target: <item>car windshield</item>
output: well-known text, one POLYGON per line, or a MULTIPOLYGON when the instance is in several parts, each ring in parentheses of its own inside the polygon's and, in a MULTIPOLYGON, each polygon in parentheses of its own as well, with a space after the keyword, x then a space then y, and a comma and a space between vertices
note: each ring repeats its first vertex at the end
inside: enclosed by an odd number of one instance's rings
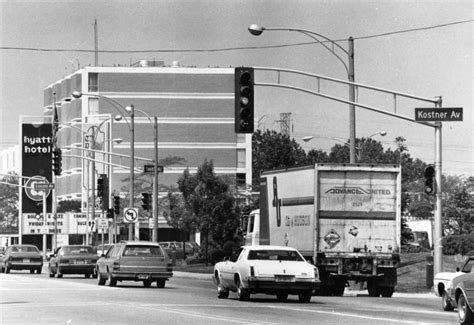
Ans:
POLYGON ((13 252, 39 252, 39 251, 36 247, 32 246, 15 246, 10 250, 13 252))
POLYGON ((149 246, 139 245, 133 246, 135 245, 131 245, 126 247, 124 251, 123 256, 163 256, 162 252, 159 246, 149 246))
POLYGON ((76 246, 72 247, 63 247, 62 252, 66 255, 74 255, 89 254, 93 254, 93 250, 92 247, 88 246, 76 246))
POLYGON ((304 260, 297 251, 289 250, 251 250, 248 256, 248 260, 276 260, 297 261, 304 261, 304 260))
POLYGON ((466 273, 470 273, 472 270, 472 268, 474 264, 474 259, 472 259, 468 261, 464 266, 462 270, 462 272, 466 273))

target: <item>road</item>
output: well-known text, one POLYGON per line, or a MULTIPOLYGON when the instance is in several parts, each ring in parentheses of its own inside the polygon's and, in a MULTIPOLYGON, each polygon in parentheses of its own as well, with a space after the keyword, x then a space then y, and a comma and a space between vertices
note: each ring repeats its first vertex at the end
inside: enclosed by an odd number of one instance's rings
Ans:
POLYGON ((428 294, 396 294, 391 298, 371 298, 364 292, 349 292, 343 297, 313 297, 310 304, 299 303, 296 296, 289 296, 288 302, 280 303, 272 296, 254 295, 248 303, 239 301, 235 293, 231 293, 229 299, 217 299, 215 288, 209 276, 192 278, 180 273, 168 282, 163 290, 156 287, 145 288, 138 282, 119 282, 117 287, 98 286, 95 279, 86 279, 80 276, 66 275, 62 279, 51 278, 44 272, 38 275, 23 271, 13 271, 9 274, 0 274, 0 324, 6 324, 192 324, 307 324, 311 323, 330 324, 458 324, 457 314, 453 312, 443 312, 440 308, 440 299, 428 294))

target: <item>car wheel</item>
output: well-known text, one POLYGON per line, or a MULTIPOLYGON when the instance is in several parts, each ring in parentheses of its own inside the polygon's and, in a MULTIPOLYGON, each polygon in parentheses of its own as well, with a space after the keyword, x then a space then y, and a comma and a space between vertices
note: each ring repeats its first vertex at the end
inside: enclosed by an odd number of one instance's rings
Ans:
POLYGON ((286 302, 288 298, 288 294, 286 293, 278 293, 277 296, 277 300, 280 302, 286 302))
POLYGON ((166 279, 160 279, 158 280, 157 281, 157 287, 160 288, 164 288, 166 283, 166 279))
POLYGON ((48 267, 49 272, 49 276, 50 278, 54 278, 55 274, 52 270, 51 267, 48 267))
POLYGON ((0 266, 1 271, 0 269, 1 273, 2 273, 6 272, 5 271, 3 264, 0 266))
POLYGON ((86 278, 90 278, 91 276, 91 274, 89 273, 85 273, 84 276, 86 278))
POLYGON ((250 293, 243 287, 243 284, 239 277, 238 279, 237 277, 238 284, 237 293, 240 301, 248 301, 250 297, 250 293))
POLYGON ((36 269, 37 274, 41 274, 42 272, 42 268, 37 268, 39 269, 36 269))
POLYGON ((308 291, 303 292, 299 294, 298 293, 299 302, 304 303, 309 303, 311 301, 312 295, 312 290, 308 290, 308 291))
POLYGON ((377 284, 373 281, 368 281, 367 284, 368 292, 370 297, 379 297, 380 295, 380 290, 377 284))
POLYGON ((461 325, 466 325, 473 324, 474 322, 474 315, 467 302, 465 296, 461 292, 461 294, 458 300, 458 307, 457 305, 458 310, 458 314, 460 322, 461 325))
POLYGON ((35 270, 34 269, 30 269, 30 274, 33 274, 35 270))
POLYGON ((105 285, 106 281, 106 280, 104 277, 103 279, 99 271, 98 270, 96 271, 97 275, 98 285, 101 286, 105 285))
POLYGON ((5 268, 5 273, 8 273, 6 274, 10 273, 10 269, 7 265, 5 268))
POLYGON ((396 288, 392 287, 380 287, 379 289, 382 297, 389 298, 393 296, 394 290, 396 288))
POLYGON ((113 277, 111 273, 108 273, 108 285, 112 287, 115 287, 117 283, 117 280, 113 277))
POLYGON ((229 295, 229 290, 226 289, 223 285, 218 274, 216 271, 215 278, 217 285, 217 297, 220 299, 227 299, 229 295))
POLYGON ((442 307, 444 311, 452 311, 454 310, 454 306, 449 302, 448 296, 446 291, 444 291, 442 295, 442 307))
POLYGON ((343 296, 345 289, 345 285, 344 283, 342 284, 339 283, 337 284, 331 288, 332 294, 334 296, 343 296))

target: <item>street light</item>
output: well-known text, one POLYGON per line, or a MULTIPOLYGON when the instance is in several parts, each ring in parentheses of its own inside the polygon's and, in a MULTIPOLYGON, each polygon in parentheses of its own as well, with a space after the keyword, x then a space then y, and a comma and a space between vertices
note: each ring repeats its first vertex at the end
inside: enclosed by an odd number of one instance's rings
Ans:
MULTIPOLYGON (((130 146, 130 153, 131 151, 130 160, 130 186, 129 184, 130 199, 129 204, 132 209, 134 206, 134 152, 135 147, 134 138, 134 105, 132 105, 125 107, 114 99, 98 94, 91 94, 75 91, 71 94, 75 98, 81 98, 83 95, 102 98, 108 102, 117 110, 122 113, 118 108, 118 107, 127 112, 131 120, 129 125, 127 120, 127 122, 130 132, 131 137, 130 146)), ((133 225, 131 222, 129 225, 129 240, 133 240, 133 225)), ((134 236, 138 240, 139 236, 139 232, 134 236)))
MULTIPOLYGON (((351 84, 349 84, 349 101, 353 103, 355 102, 355 86, 353 83, 355 80, 354 57, 354 39, 349 36, 348 43, 348 50, 347 50, 334 41, 325 36, 318 33, 303 29, 283 28, 267 28, 255 24, 251 24, 248 29, 251 34, 257 36, 261 35, 265 30, 270 31, 292 31, 301 33, 311 38, 320 44, 336 57, 343 65, 348 75, 348 79, 351 84), (348 64, 334 51, 334 47, 336 47, 344 53, 347 57, 348 64), (327 46, 325 42, 331 43, 332 47, 327 46), (320 41, 321 37, 324 41, 320 41)), ((349 131, 350 139, 349 143, 350 151, 350 163, 355 163, 355 141, 356 137, 355 114, 355 106, 351 103, 349 106, 349 131)))

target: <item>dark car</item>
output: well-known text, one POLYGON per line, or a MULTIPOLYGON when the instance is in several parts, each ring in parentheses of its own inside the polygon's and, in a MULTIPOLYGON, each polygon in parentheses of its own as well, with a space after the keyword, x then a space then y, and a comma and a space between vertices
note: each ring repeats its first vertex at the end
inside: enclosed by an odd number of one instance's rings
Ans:
POLYGON ((34 273, 35 269, 38 274, 40 274, 42 269, 43 263, 43 259, 40 252, 36 246, 32 245, 12 245, 7 248, 3 257, 1 267, 1 272, 10 273, 10 270, 30 270, 30 273, 34 273))
POLYGON ((54 254, 50 255, 49 265, 48 268, 50 277, 57 275, 58 278, 62 278, 64 274, 83 274, 87 279, 93 274, 95 274, 95 268, 98 257, 92 246, 82 245, 66 245, 57 248, 54 254))
POLYGON ((175 241, 171 241, 169 242, 159 242, 160 245, 165 251, 169 256, 171 258, 180 259, 184 259, 184 256, 188 257, 196 254, 200 253, 200 248, 198 244, 193 242, 185 242, 185 254, 183 251, 183 243, 181 242, 175 241))
POLYGON ((171 262, 168 256, 158 243, 142 241, 122 241, 116 244, 107 251, 106 255, 101 257, 97 262, 97 273, 98 285, 103 285, 108 281, 109 286, 116 286, 117 281, 142 281, 145 287, 150 287, 153 282, 157 282, 157 287, 161 288, 165 287, 165 282, 173 276, 171 262))

